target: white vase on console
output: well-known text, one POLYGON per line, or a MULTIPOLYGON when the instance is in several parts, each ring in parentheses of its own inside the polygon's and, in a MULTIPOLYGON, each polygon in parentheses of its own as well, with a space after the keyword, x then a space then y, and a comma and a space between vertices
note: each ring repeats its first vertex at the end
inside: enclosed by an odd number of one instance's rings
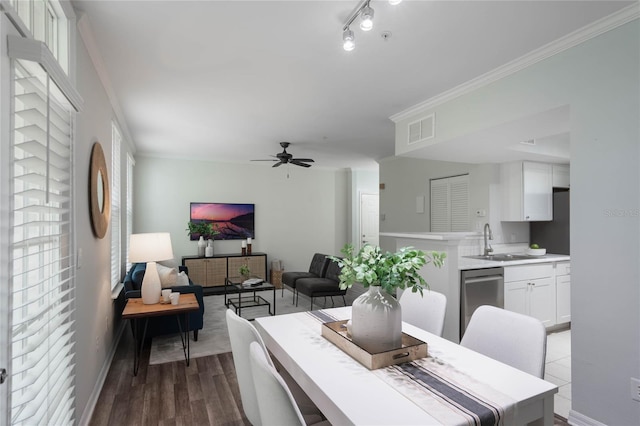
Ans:
POLYGON ((206 244, 202 235, 200 237, 197 244, 198 244, 198 255, 199 257, 203 257, 205 256, 205 252, 206 244))

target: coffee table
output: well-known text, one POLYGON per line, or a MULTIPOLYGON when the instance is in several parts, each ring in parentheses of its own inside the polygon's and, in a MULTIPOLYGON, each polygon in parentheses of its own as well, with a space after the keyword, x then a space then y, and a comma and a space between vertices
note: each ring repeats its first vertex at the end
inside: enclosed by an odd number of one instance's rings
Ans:
POLYGON ((236 314, 241 316, 242 308, 256 307, 261 306, 268 306, 269 315, 274 316, 276 313, 276 287, 269 282, 263 281, 259 284, 248 287, 241 284, 246 280, 242 277, 228 277, 225 279, 224 294, 224 300, 225 306, 234 308, 236 314), (271 303, 256 293, 269 290, 273 290, 273 313, 271 309, 271 303), (237 294, 237 296, 230 296, 230 294, 237 294), (248 293, 252 294, 246 295, 248 293))
POLYGON ((200 307, 195 295, 190 293, 180 295, 178 306, 170 303, 144 304, 141 298, 132 298, 128 299, 122 314, 122 318, 131 320, 133 322, 134 352, 134 376, 136 376, 139 368, 140 356, 146 335, 148 321, 150 317, 170 315, 176 315, 187 366, 189 366, 190 357, 189 320, 189 313, 193 311, 197 311, 200 307), (142 339, 139 339, 137 321, 144 318, 144 325, 142 335, 142 339), (185 329, 183 331, 179 314, 184 314, 185 329))

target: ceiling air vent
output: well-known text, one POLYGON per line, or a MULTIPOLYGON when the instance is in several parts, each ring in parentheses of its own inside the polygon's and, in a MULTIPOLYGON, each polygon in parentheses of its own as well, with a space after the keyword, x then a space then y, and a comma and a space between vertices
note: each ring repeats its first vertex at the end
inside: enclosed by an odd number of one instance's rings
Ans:
POLYGON ((434 132, 435 128, 435 114, 431 114, 421 119, 408 124, 408 144, 413 144, 417 142, 433 138, 435 136, 434 132))

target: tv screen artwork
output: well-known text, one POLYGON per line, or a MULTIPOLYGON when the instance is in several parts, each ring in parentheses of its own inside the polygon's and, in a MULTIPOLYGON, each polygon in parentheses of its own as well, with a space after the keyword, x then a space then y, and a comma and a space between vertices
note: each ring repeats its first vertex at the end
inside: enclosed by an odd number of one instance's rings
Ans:
MULTIPOLYGON (((190 220, 193 222, 208 222, 214 224, 219 232, 214 238, 216 240, 231 240, 238 239, 255 238, 255 227, 254 218, 255 204, 214 203, 190 203, 190 220)), ((199 240, 199 236, 192 234, 190 240, 199 240)))

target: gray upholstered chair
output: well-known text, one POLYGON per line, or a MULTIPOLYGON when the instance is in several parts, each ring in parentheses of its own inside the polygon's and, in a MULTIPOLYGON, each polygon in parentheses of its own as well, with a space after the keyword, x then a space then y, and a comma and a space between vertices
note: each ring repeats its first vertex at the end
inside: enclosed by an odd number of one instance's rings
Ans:
POLYGON ((326 255, 319 253, 315 253, 312 259, 308 272, 284 272, 282 275, 282 296, 284 293, 284 287, 285 285, 292 288, 293 294, 292 302, 296 302, 297 290, 297 281, 301 278, 313 278, 324 277, 329 263, 329 260, 326 255))
POLYGON ((313 301, 315 297, 324 297, 331 296, 333 305, 333 296, 341 296, 346 307, 346 301, 344 297, 346 290, 342 290, 339 285, 340 279, 341 269, 336 261, 329 260, 329 265, 324 276, 325 277, 311 277, 298 279, 296 284, 298 293, 301 293, 307 296, 311 299, 311 310, 313 310, 313 301))

